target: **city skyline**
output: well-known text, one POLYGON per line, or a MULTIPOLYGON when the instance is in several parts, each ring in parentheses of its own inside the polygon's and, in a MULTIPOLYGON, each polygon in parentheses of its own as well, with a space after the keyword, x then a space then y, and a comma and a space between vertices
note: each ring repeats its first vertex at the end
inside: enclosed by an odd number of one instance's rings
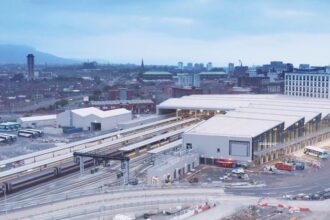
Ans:
POLYGON ((330 60, 328 55, 330 34, 329 21, 326 16, 330 3, 323 1, 258 1, 223 1, 205 0, 183 1, 145 1, 141 2, 129 1, 97 1, 97 5, 90 1, 41 1, 37 0, 25 1, 14 0, 0 2, 0 19, 0 31, 4 34, 0 36, 0 44, 24 44, 66 58, 107 60, 113 63, 132 63, 139 64, 142 58, 153 64, 167 64, 174 65, 178 62, 201 62, 206 63, 210 61, 216 66, 223 66, 232 61, 237 65, 240 58, 247 65, 259 65, 274 60, 281 60, 292 63, 296 66, 301 63, 310 63, 314 65, 328 65, 330 60))

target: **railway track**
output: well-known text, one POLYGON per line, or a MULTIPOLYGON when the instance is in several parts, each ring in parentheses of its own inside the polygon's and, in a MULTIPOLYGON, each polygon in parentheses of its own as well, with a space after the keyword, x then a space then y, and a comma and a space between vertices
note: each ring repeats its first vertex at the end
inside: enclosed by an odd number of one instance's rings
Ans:
MULTIPOLYGON (((104 185, 104 181, 112 179, 113 181, 108 184, 116 182, 117 183, 116 173, 109 171, 104 170, 92 175, 86 174, 84 178, 79 177, 80 173, 75 173, 64 178, 55 179, 55 181, 45 183, 41 186, 36 187, 28 191, 21 193, 20 192, 13 194, 9 195, 7 199, 8 202, 12 202, 19 201, 35 199, 43 199, 44 197, 58 195, 56 194, 69 192, 80 191, 86 188, 97 185, 97 187, 104 185)), ((147 154, 139 157, 134 158, 130 164, 131 168, 130 169, 130 176, 134 176, 133 175, 135 171, 134 167, 146 159, 147 159, 147 154)), ((120 168, 120 164, 118 164, 111 168, 115 170, 120 168)))
MULTIPOLYGON (((51 202, 50 198, 55 198, 53 197, 67 199, 68 194, 66 193, 69 193, 70 198, 76 194, 79 198, 81 194, 86 194, 86 191, 88 191, 92 190, 99 193, 101 189, 98 187, 91 188, 89 189, 85 187, 86 188, 82 188, 79 186, 75 186, 74 189, 69 190, 69 192, 63 192, 54 191, 50 194, 46 193, 43 195, 38 196, 34 197, 30 197, 25 199, 21 199, 17 201, 7 201, 6 206, 2 201, 0 204, 0 212, 4 212, 5 208, 10 211, 18 209, 18 207, 23 207, 25 208, 40 205, 40 201, 49 202, 51 202), (95 189, 100 189, 96 191, 95 190, 95 189)), ((107 187, 120 185, 121 181, 116 179, 114 173, 110 173, 107 177, 113 176, 115 180, 106 185, 108 186, 107 187)), ((98 183, 102 180, 98 179, 98 183)), ((87 185, 89 185, 94 183, 94 181, 91 183, 87 185)))
MULTIPOLYGON (((139 142, 156 136, 162 133, 162 132, 166 132, 187 126, 190 124, 195 122, 195 120, 188 119, 190 120, 175 121, 171 127, 167 124, 161 126, 159 125, 155 125, 154 132, 150 132, 142 131, 143 135, 140 134, 140 132, 133 132, 129 133, 130 135, 118 137, 118 138, 107 141, 102 140, 99 145, 104 145, 103 149, 99 149, 100 152, 105 151, 109 151, 114 152, 120 148, 126 145, 139 142)), ((45 167, 50 168, 59 166, 64 163, 73 162, 72 151, 64 160, 64 158, 58 161, 43 165, 42 167, 45 168, 45 167)), ((5 182, 13 178, 19 177, 17 174, 9 174, 8 177, 1 177, 0 182, 5 182)), ((41 167, 37 169, 29 169, 29 174, 40 171, 41 167)), ((84 149, 93 148, 94 144, 84 149)), ((66 155, 62 155, 58 157, 62 157, 66 155)), ((100 142, 97 141, 96 145, 100 142)), ((146 131, 151 130, 150 128, 146 131)), ((8 171, 3 171, 6 172, 8 171)))
MULTIPOLYGON (((102 186, 117 186, 121 184, 116 177, 116 172, 100 171, 96 175, 80 178, 78 173, 69 174, 41 184, 39 184, 23 191, 8 195, 7 200, 7 204, 11 204, 11 206, 15 206, 15 204, 30 205, 37 205, 38 201, 41 201, 49 199, 49 197, 55 197, 69 193, 72 195, 72 193, 83 194, 83 190, 94 190, 102 186)), ((142 151, 138 154, 131 154, 130 157, 135 157, 131 159, 130 166, 130 176, 134 176, 134 175, 139 169, 143 169, 143 162, 147 157, 146 151, 142 151)), ((107 154, 114 152, 118 152, 118 149, 124 146, 132 143, 136 143, 136 139, 132 140, 128 140, 125 142, 121 142, 103 149, 100 153, 107 154)), ((191 126, 192 122, 188 124, 184 124, 174 127, 168 129, 164 132, 168 132, 174 130, 181 129, 182 127, 191 126)), ((167 143, 169 141, 164 139, 163 141, 152 147, 161 146, 166 142, 167 143)), ((113 162, 114 166, 112 169, 119 169, 120 165, 113 162)), ((4 208, 4 202, 3 198, 1 203, 0 201, 0 207, 4 208)), ((139 141, 145 140, 146 137, 139 136, 139 141)), ((150 138, 157 136, 156 132, 155 134, 150 135, 150 138)), ((90 169, 87 168, 87 173, 90 169)), ((147 145, 146 146, 150 147, 152 146, 147 145)))

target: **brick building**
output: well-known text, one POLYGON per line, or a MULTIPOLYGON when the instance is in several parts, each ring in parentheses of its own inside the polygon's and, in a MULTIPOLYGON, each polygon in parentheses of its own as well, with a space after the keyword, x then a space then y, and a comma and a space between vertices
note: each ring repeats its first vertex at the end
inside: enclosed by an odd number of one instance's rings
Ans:
POLYGON ((142 100, 119 100, 99 101, 92 101, 90 102, 90 106, 96 107, 101 109, 102 110, 108 110, 122 108, 132 111, 133 114, 142 114, 155 113, 156 109, 156 106, 153 100, 149 99, 144 99, 142 100))

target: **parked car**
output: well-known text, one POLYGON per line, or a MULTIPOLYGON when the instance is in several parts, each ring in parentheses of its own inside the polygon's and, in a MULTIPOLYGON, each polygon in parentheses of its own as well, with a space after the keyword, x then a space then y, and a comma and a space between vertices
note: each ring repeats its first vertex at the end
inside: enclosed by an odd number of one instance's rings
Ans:
POLYGON ((322 197, 325 199, 330 199, 330 192, 327 192, 323 194, 322 197))
POLYGON ((129 185, 138 185, 138 179, 134 178, 135 179, 130 179, 129 181, 129 185))
POLYGON ((236 168, 238 169, 233 169, 232 172, 234 174, 245 174, 245 172, 243 168, 236 168))

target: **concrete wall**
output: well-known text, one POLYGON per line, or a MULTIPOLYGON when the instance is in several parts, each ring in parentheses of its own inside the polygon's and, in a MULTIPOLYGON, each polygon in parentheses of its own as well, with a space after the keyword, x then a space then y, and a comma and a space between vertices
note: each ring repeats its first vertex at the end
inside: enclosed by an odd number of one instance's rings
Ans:
POLYGON ((165 162, 157 164, 153 167, 151 168, 147 171, 148 181, 149 184, 154 184, 153 179, 155 177, 159 180, 158 183, 164 183, 168 175, 170 176, 172 180, 176 180, 178 179, 186 173, 190 171, 194 168, 198 166, 199 166, 199 155, 195 153, 193 154, 192 153, 182 156, 171 156, 170 159, 165 161, 165 162))
POLYGON ((42 129, 45 134, 49 134, 56 135, 62 134, 62 129, 60 128, 49 127, 45 127, 42 129))
POLYGON ((203 135, 187 133, 183 137, 183 146, 185 149, 188 143, 192 144, 192 150, 200 154, 200 157, 208 158, 223 159, 232 159, 241 161, 245 161, 252 162, 252 138, 234 137, 221 136, 203 135), (229 154, 229 141, 245 141, 250 143, 249 150, 249 156, 235 156, 229 154), (220 148, 220 152, 218 152, 218 148, 220 148))

